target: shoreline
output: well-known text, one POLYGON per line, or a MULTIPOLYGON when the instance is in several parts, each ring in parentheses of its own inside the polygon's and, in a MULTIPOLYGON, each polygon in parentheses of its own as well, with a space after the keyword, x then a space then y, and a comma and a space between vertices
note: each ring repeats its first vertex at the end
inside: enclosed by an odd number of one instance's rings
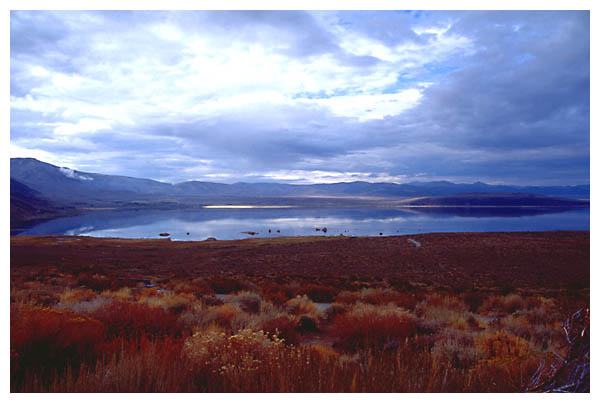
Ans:
MULTIPOLYGON (((54 239, 63 238, 66 240, 79 238, 93 240, 117 240, 127 242, 153 242, 158 241, 174 243, 197 243, 204 244, 208 242, 236 242, 264 240, 279 240, 283 241, 290 240, 308 240, 312 241, 329 240, 354 239, 376 239, 406 237, 436 235, 463 235, 504 234, 569 233, 590 233, 590 229, 579 230, 573 229, 567 230, 542 230, 488 231, 444 231, 418 232, 402 234, 366 235, 323 234, 323 233, 307 235, 279 235, 271 233, 270 236, 263 236, 259 233, 244 238, 222 239, 218 239, 214 237, 209 237, 203 240, 189 240, 173 239, 169 236, 160 236, 145 238, 107 237, 84 235, 49 234, 33 235, 10 235, 11 243, 12 244, 13 239, 54 239)), ((243 231, 240 233, 247 233, 243 231)))
MULTIPOLYGON (((362 235, 327 234, 301 235, 279 235, 271 233, 269 236, 263 236, 259 233, 244 238, 218 239, 214 237, 209 237, 203 240, 193 240, 173 239, 169 236, 165 237, 158 234, 156 237, 146 238, 104 237, 85 235, 42 234, 40 235, 10 235, 11 243, 12 244, 13 239, 50 239, 57 238, 74 239, 79 238, 97 240, 118 240, 126 242, 149 242, 158 241, 176 243, 199 243, 203 244, 209 242, 234 242, 258 240, 293 240, 304 239, 311 240, 360 239, 375 239, 401 237, 423 236, 432 235, 465 235, 488 234, 518 234, 541 233, 590 233, 589 229, 580 230, 572 229, 567 230, 537 230, 493 231, 444 231, 418 232, 402 234, 362 235)), ((244 230, 240 233, 246 233, 244 230)))

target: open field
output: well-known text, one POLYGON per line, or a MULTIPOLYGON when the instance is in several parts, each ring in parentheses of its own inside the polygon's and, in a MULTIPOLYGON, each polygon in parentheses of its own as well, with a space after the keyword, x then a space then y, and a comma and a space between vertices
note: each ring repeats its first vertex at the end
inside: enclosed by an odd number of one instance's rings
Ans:
POLYGON ((590 231, 559 232, 427 234, 387 237, 314 237, 251 239, 236 241, 174 242, 167 240, 134 240, 57 236, 11 237, 11 391, 88 391, 327 392, 523 392, 539 367, 542 380, 552 364, 569 353, 562 327, 563 321, 576 310, 589 307, 590 231))

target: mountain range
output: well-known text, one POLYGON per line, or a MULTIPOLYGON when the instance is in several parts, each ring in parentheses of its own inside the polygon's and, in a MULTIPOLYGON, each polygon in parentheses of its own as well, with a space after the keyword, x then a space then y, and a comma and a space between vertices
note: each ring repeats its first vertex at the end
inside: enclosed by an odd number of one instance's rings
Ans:
POLYGON ((57 166, 31 158, 11 158, 10 174, 11 235, 36 223, 58 217, 80 214, 91 209, 191 210, 208 205, 237 205, 288 206, 322 208, 363 208, 420 209, 427 208, 440 211, 444 208, 459 209, 460 213, 481 214, 485 208, 509 207, 514 206, 534 208, 569 209, 589 206, 590 185, 538 187, 528 186, 489 185, 484 183, 460 184, 445 181, 429 182, 415 182, 403 184, 358 182, 303 185, 272 183, 239 183, 229 184, 193 181, 172 184, 148 179, 85 172, 57 166))
POLYGON ((459 184, 446 181, 426 182, 414 182, 402 184, 390 183, 346 182, 327 184, 314 184, 306 185, 271 183, 246 183, 242 182, 230 184, 196 181, 190 181, 173 184, 147 179, 83 172, 42 162, 32 158, 12 158, 10 170, 11 184, 18 182, 37 192, 37 196, 59 205, 83 206, 109 204, 118 200, 124 201, 161 199, 171 201, 179 201, 191 198, 199 200, 221 198, 336 197, 366 197, 390 199, 397 199, 431 196, 444 196, 460 194, 493 193, 509 194, 514 193, 549 196, 576 199, 590 199, 590 185, 554 186, 525 186, 491 185, 480 182, 469 184, 459 184))

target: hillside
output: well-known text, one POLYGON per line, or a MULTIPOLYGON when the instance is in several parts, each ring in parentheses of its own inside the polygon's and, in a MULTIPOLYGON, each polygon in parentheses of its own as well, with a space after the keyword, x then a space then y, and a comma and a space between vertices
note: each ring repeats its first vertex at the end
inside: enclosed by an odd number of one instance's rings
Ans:
POLYGON ((69 214, 69 210, 55 204, 43 198, 40 192, 36 191, 21 183, 11 178, 10 183, 10 213, 11 219, 10 224, 11 228, 11 232, 25 228, 36 222, 62 216, 69 214))

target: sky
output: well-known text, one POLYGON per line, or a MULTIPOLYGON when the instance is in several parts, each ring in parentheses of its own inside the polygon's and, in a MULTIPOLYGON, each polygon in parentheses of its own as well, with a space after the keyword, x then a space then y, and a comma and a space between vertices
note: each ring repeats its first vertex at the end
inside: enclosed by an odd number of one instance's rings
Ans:
POLYGON ((586 184, 590 182, 590 13, 585 11, 427 11, 10 11, 10 156, 29 157, 82 171, 147 178, 173 183, 195 180, 229 183, 242 182, 326 183, 347 181, 396 182, 447 180, 463 183, 479 181, 495 184, 542 185, 586 184))

